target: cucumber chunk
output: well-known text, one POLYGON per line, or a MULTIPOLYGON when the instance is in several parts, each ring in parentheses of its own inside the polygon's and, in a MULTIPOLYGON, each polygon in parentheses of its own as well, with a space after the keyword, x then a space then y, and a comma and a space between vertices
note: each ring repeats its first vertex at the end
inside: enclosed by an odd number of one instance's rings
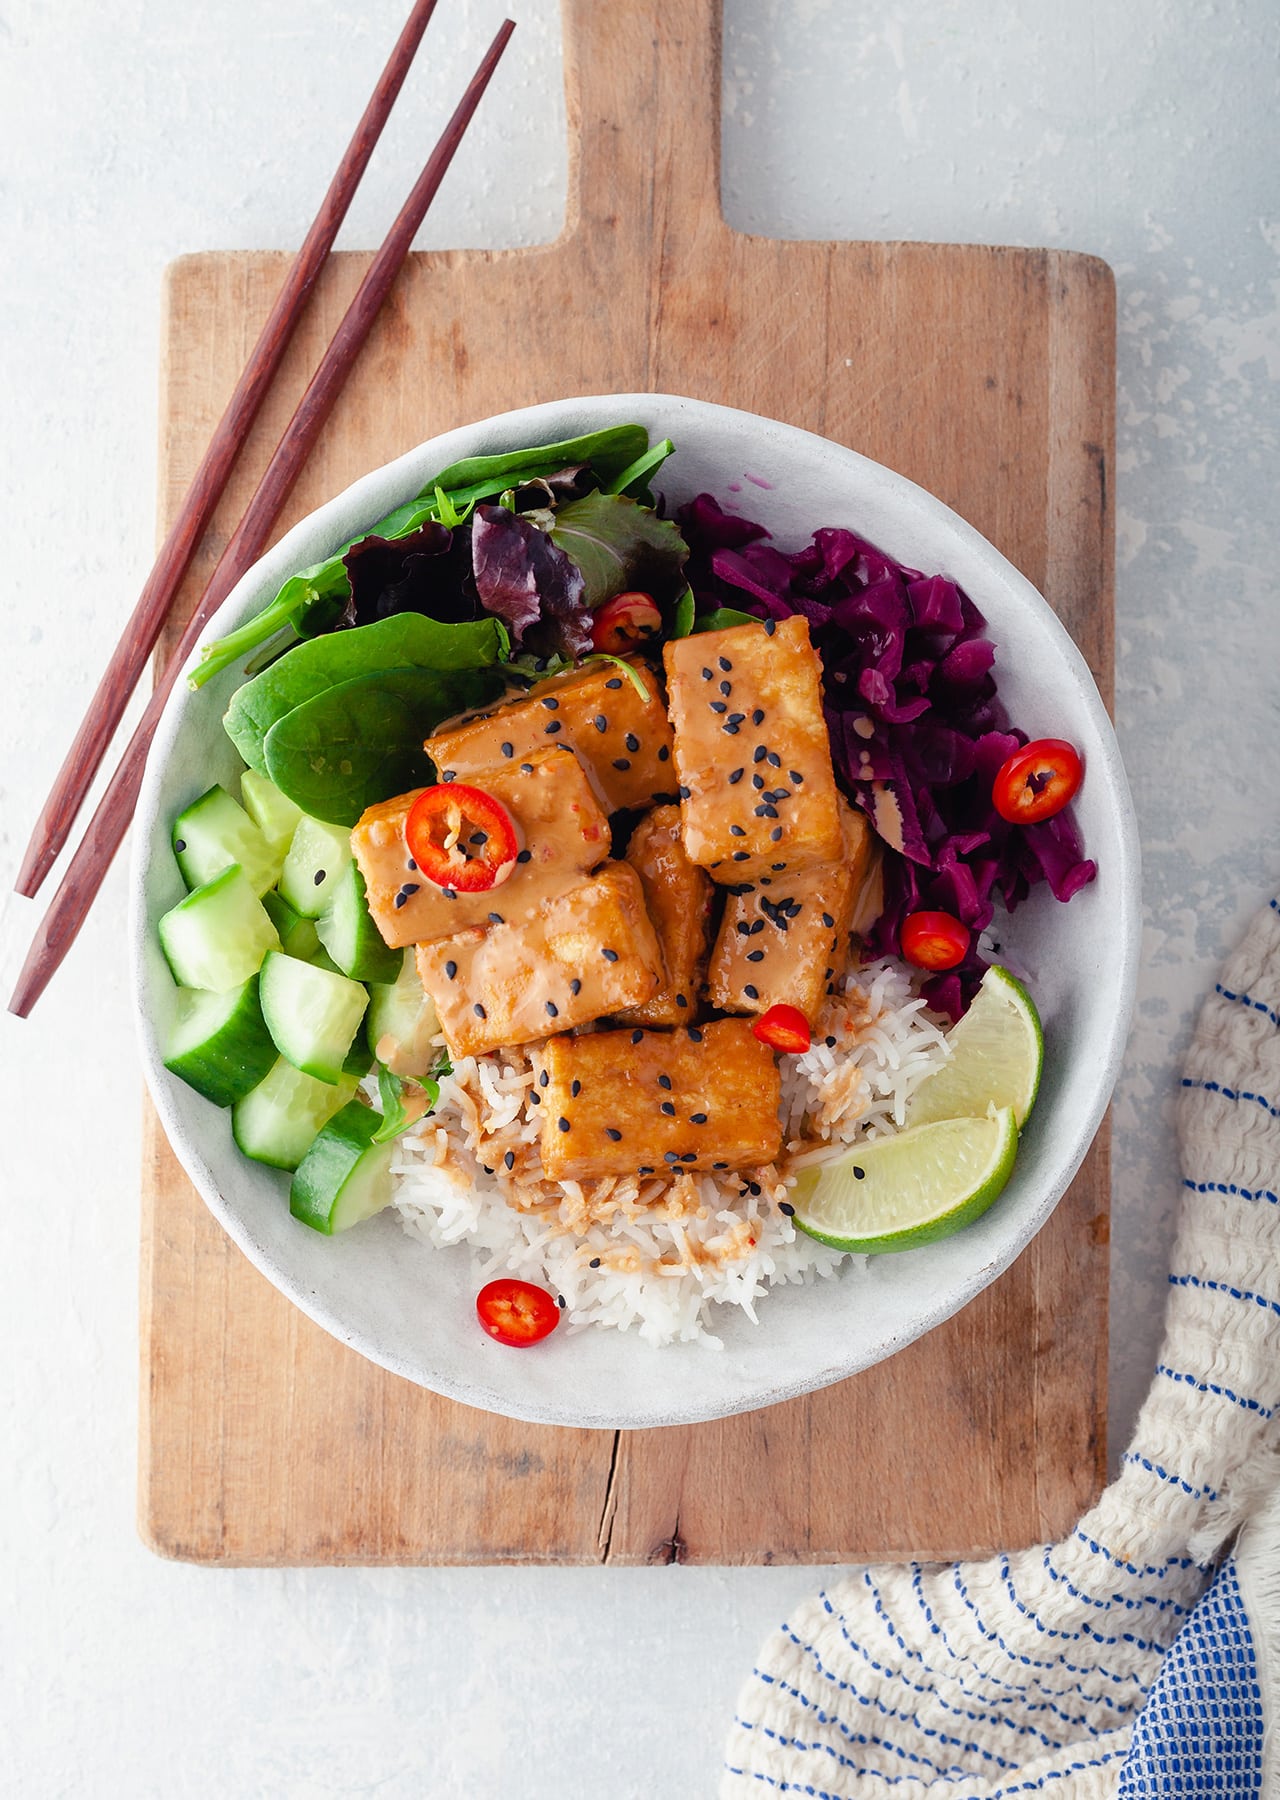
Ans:
POLYGON ((176 1018, 169 1036, 164 1066, 216 1105, 227 1107, 243 1097, 263 1079, 276 1060, 276 1048, 264 1022, 258 995, 259 979, 255 973, 239 988, 218 992, 182 988, 176 998, 176 1018))
POLYGON ((297 825, 304 815, 299 807, 291 801, 265 776, 252 769, 246 769, 241 775, 241 800, 245 809, 273 849, 278 850, 282 859, 287 851, 297 825))
POLYGON ((358 1085, 355 1076, 346 1076, 331 1086, 299 1071, 282 1057, 276 1061, 263 1079, 232 1107, 232 1133, 238 1148, 251 1159, 288 1171, 296 1168, 324 1123, 351 1101, 358 1085))
POLYGON ((343 1064, 343 1075, 353 1075, 358 1079, 363 1079, 370 1071, 375 1061, 367 1031, 366 1020, 362 1019, 343 1064))
POLYGON ((392 1190, 390 1167, 394 1143, 372 1144, 372 1138, 381 1123, 381 1115, 359 1101, 352 1101, 335 1114, 317 1135, 295 1173, 290 1192, 291 1215, 325 1235, 343 1231, 384 1209, 391 1202, 392 1190))
POLYGON ((173 975, 181 986, 222 992, 239 987, 260 969, 265 954, 279 947, 276 929, 239 865, 233 865, 187 896, 158 921, 158 937, 173 975))
POLYGON ((258 896, 274 886, 280 875, 284 857, 283 848, 277 850, 229 792, 215 785, 183 811, 175 821, 171 838, 179 867, 189 889, 194 889, 208 882, 228 867, 238 863, 258 896))
POLYGON ((284 952, 305 961, 311 960, 321 948, 314 921, 299 915, 277 890, 271 889, 262 895, 262 904, 275 926, 284 952))
POLYGON ((336 966, 349 977, 365 982, 393 982, 399 973, 403 952, 388 948, 368 910, 365 883, 356 862, 351 861, 330 889, 329 905, 316 922, 317 936, 336 966))
POLYGON ((279 879, 279 891, 298 914, 315 920, 324 912, 341 876, 352 859, 349 829, 330 825, 303 815, 298 822, 279 879))
POLYGON ((402 951, 402 966, 394 982, 369 984, 370 1002, 365 1022, 369 1040, 377 1057, 398 1076, 416 1078, 428 1074, 442 1053, 434 1041, 440 1030, 435 1004, 424 990, 417 971, 414 949, 402 951))
POLYGON ((259 997, 265 1021, 279 1052, 295 1067, 324 1082, 337 1083, 368 1004, 366 988, 342 976, 272 950, 263 961, 259 997))

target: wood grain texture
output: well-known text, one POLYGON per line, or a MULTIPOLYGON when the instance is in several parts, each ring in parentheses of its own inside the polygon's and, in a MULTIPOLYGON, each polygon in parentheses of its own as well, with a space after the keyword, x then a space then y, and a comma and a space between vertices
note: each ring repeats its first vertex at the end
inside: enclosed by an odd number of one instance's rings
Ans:
MULTIPOLYGON (((1103 1483, 1109 1183, 1106 1128, 1049 1223, 1010 1270, 954 1319, 879 1367, 797 1402, 713 1424, 643 1433, 582 1432, 517 1424, 441 1400, 364 1362, 298 1314, 238 1253, 189 1187, 148 1107, 143 1177, 141 1533, 160 1554, 213 1563, 794 1562, 970 1554, 1059 1534, 1103 1483)), ((567 0, 564 33, 572 157, 567 229, 555 244, 519 252, 428 253, 412 257, 294 494, 282 529, 362 473, 439 431, 498 410, 570 394, 652 388, 759 410, 831 436, 923 483, 986 534, 1054 603, 1110 699, 1113 552, 1107 476, 1114 436, 1114 315, 1111 273, 1097 261, 1058 252, 910 244, 786 243, 731 232, 718 211, 719 8, 710 0, 660 10, 649 0, 567 0), (537 351, 512 359, 490 350, 517 340, 537 351)), ((181 260, 167 280, 160 515, 169 521, 288 265, 285 255, 218 253, 181 260)), ((192 604, 368 260, 351 254, 333 261, 234 476, 184 596, 192 604)))

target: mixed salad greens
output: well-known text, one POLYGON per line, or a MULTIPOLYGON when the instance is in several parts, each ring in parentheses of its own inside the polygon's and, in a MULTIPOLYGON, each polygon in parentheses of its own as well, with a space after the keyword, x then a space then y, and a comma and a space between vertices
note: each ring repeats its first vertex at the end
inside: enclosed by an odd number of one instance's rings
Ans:
POLYGON ((1033 744, 1011 727, 997 694, 983 616, 954 582, 905 567, 847 528, 819 529, 805 548, 789 555, 768 542, 768 531, 701 494, 669 519, 652 483, 675 446, 630 423, 569 440, 460 461, 441 471, 419 494, 318 564, 293 574, 260 614, 203 651, 192 686, 243 659, 246 669, 223 723, 246 766, 239 799, 215 786, 174 821, 173 846, 189 895, 160 920, 160 939, 180 991, 166 1065, 216 1104, 231 1107, 235 1141, 249 1157, 295 1172, 290 1200, 296 1215, 322 1231, 338 1230, 386 1203, 391 1141, 434 1104, 441 1069, 433 1016, 407 952, 388 949, 370 917, 348 833, 370 806, 438 779, 422 743, 444 719, 600 655, 642 684, 632 657, 692 633, 802 614, 822 660, 825 715, 837 779, 885 845, 884 910, 866 940, 870 953, 903 956, 932 973, 926 996, 934 1007, 959 1019, 988 972, 980 941, 998 895, 1011 910, 1041 881, 1063 901, 1094 876, 1066 807, 1082 773, 1070 745, 1033 744), (359 1082, 376 1073, 380 1112, 355 1099, 359 1082))

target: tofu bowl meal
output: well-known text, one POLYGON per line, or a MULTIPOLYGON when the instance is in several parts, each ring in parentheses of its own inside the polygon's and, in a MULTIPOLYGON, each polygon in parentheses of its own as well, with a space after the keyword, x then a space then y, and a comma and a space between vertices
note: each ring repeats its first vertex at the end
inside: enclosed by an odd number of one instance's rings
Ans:
POLYGON ((793 1398, 878 1362, 950 1316, 1006 1268, 1045 1222, 1086 1153, 1110 1097, 1129 1025, 1140 931, 1136 827, 1114 735, 1086 663, 1045 601, 980 535, 918 486, 844 448, 778 422, 674 395, 584 397, 513 412, 447 433, 370 475, 299 524, 239 583, 167 709, 151 755, 135 833, 131 892, 138 1024, 148 1084, 173 1147, 210 1209, 254 1264, 302 1311, 369 1359, 447 1397, 534 1423, 628 1429, 711 1419, 793 1398))

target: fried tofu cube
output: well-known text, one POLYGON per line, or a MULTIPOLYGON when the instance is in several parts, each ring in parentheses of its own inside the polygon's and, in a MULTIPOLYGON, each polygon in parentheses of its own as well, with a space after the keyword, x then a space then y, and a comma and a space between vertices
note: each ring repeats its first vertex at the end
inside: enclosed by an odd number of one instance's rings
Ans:
POLYGON ((644 699, 631 678, 613 662, 592 662, 535 684, 528 692, 489 709, 441 723, 424 746, 444 778, 471 779, 473 771, 559 743, 577 752, 606 812, 650 808, 658 798, 674 794, 676 783, 671 757, 672 735, 659 676, 644 662, 631 664, 648 695, 644 699))
POLYGON ((545 899, 575 885, 609 856, 610 836, 607 820, 576 757, 570 751, 552 747, 516 761, 477 771, 475 782, 508 809, 523 843, 522 858, 504 882, 481 893, 462 893, 440 887, 422 877, 411 858, 404 836, 405 819, 421 788, 369 808, 351 831, 352 850, 365 882, 369 911, 387 945, 397 947, 430 941, 472 925, 519 921, 532 916, 545 899))
POLYGON ((874 857, 872 833, 865 817, 841 797, 844 853, 839 861, 773 877, 770 886, 742 886, 728 896, 708 971, 708 996, 713 1006, 725 1012, 760 1014, 778 1002, 798 1007, 814 1024, 832 979, 844 970, 855 903, 874 857))
POLYGON ((841 831, 828 734, 822 710, 821 664, 800 615, 782 621, 738 626, 671 641, 664 647, 685 848, 691 860, 707 869, 720 884, 734 884, 839 859, 841 831))
POLYGON ((650 998, 663 978, 662 954, 644 905, 640 879, 628 864, 614 862, 587 881, 542 899, 534 913, 518 923, 473 927, 418 947, 415 962, 425 990, 433 998, 449 1048, 455 1057, 479 1055, 504 1046, 529 1043, 594 1020, 650 998))
POLYGON ((751 1168, 772 1162, 781 1148, 780 1079, 772 1052, 754 1037, 746 1020, 730 1019, 666 1033, 634 1029, 549 1038, 534 1059, 548 1080, 542 1091, 541 1161, 549 1178, 584 1180, 624 1174, 751 1168))
POLYGON ((624 856, 640 877, 647 909, 662 948, 667 978, 650 1000, 617 1016, 623 1023, 673 1026, 694 1021, 707 956, 714 886, 706 873, 690 862, 683 848, 678 807, 663 805, 646 814, 633 830, 624 856))

